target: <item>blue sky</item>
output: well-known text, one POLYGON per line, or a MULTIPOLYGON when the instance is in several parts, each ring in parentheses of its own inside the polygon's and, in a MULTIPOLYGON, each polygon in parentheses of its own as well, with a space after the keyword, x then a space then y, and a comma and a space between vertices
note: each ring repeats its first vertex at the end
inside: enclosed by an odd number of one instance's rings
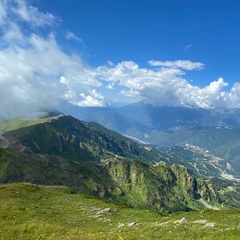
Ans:
POLYGON ((58 107, 62 100, 78 106, 116 106, 145 99, 157 105, 211 108, 223 108, 240 107, 240 70, 239 66, 240 58, 240 0, 170 0, 166 1, 158 0, 61 0, 0 0, 0 34, 1 39, 0 50, 0 94, 4 100, 0 104, 2 110, 0 116, 12 116, 24 114, 46 107, 58 107))
POLYGON ((181 59, 202 62, 205 66, 205 70, 193 75, 191 80, 195 81, 195 84, 203 87, 210 82, 219 78, 220 76, 230 83, 232 83, 239 80, 240 74, 238 68, 238 63, 240 59, 240 48, 239 44, 240 40, 240 17, 239 13, 240 9, 240 2, 237 0, 170 0, 166 1, 156 0, 91 0, 49 1, 45 0, 39 5, 44 10, 48 10, 63 18, 63 26, 73 32, 83 40, 85 45, 86 49, 79 46, 79 50, 89 64, 97 66, 105 64, 109 60, 117 63, 124 61, 131 60, 138 63, 143 67, 147 66, 146 63, 150 60, 172 61, 181 59))

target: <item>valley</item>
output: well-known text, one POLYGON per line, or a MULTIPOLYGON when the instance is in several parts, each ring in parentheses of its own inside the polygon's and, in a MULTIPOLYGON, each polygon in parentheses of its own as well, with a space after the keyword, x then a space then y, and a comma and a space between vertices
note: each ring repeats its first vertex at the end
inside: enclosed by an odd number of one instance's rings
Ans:
POLYGON ((240 170, 240 118, 239 109, 212 109, 190 108, 179 107, 155 106, 145 101, 141 101, 127 106, 116 108, 105 108, 83 107, 79 108, 74 106, 69 106, 62 109, 75 117, 89 122, 94 121, 110 129, 129 137, 137 142, 155 147, 159 149, 165 149, 177 146, 183 146, 187 144, 201 148, 208 151, 215 156, 225 160, 225 165, 224 169, 228 174, 238 178, 240 170), (230 164, 231 170, 225 166, 230 164))

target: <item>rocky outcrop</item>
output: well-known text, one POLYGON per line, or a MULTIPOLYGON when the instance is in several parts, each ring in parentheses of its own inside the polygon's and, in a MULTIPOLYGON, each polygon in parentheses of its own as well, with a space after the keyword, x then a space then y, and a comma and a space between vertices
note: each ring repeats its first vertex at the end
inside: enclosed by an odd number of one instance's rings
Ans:
POLYGON ((163 211, 187 211, 201 209, 205 207, 197 200, 201 198, 201 193, 208 194, 214 197, 214 193, 211 193, 212 189, 209 189, 206 183, 202 182, 201 188, 199 193, 197 180, 192 176, 186 167, 178 165, 174 165, 170 167, 165 164, 159 164, 156 166, 151 166, 134 160, 128 161, 118 161, 112 160, 106 162, 105 166, 111 177, 115 181, 117 186, 121 188, 121 193, 123 197, 119 196, 118 198, 120 201, 127 200, 132 206, 137 207, 146 206, 144 207, 154 208, 163 211), (203 190, 204 186, 206 190, 203 190))

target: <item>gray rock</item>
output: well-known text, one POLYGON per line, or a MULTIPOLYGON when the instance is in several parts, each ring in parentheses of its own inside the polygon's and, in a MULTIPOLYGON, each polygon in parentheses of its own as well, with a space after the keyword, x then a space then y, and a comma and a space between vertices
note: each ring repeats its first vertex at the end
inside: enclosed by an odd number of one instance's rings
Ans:
POLYGON ((117 228, 121 228, 125 226, 125 224, 123 223, 119 223, 119 226, 118 224, 117 228))
POLYGON ((185 217, 183 218, 180 220, 179 219, 179 224, 182 224, 183 225, 187 223, 187 219, 185 217))
POLYGON ((108 223, 112 223, 111 219, 104 219, 102 222, 108 223))
POLYGON ((105 214, 107 214, 111 212, 111 209, 110 208, 107 208, 103 209, 99 210, 101 211, 96 212, 96 215, 105 214))
POLYGON ((204 226, 202 227, 205 228, 209 228, 214 229, 215 228, 215 224, 213 223, 208 223, 204 226))
POLYGON ((183 225, 187 223, 187 219, 185 217, 179 220, 174 221, 173 223, 178 224, 182 224, 183 225))
POLYGON ((136 223, 134 222, 131 223, 130 224, 129 222, 128 227, 132 227, 136 225, 136 223))
POLYGON ((207 222, 207 220, 196 220, 194 221, 193 222, 193 223, 198 224, 206 224, 207 222))

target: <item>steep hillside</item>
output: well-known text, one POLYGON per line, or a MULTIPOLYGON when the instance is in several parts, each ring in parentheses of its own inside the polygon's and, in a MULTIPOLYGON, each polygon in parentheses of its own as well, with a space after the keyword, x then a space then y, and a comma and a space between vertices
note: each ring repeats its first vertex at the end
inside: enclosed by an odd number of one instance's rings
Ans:
POLYGON ((34 184, 55 185, 62 185, 67 186, 77 192, 100 197, 114 202, 125 203, 135 208, 150 209, 156 209, 164 212, 187 211, 198 210, 206 208, 206 206, 213 208, 232 207, 240 207, 240 199, 239 184, 234 182, 221 180, 221 182, 211 180, 195 179, 186 168, 177 164, 170 167, 165 164, 151 165, 135 160, 107 160, 100 164, 92 162, 82 163, 72 161, 59 157, 46 155, 34 154, 18 153, 3 149, 0 149, 0 183, 21 182, 29 182, 34 184))
POLYGON ((78 162, 67 160, 61 157, 51 155, 31 154, 9 151, 11 150, 0 149, 0 183, 19 182, 29 182, 34 184, 53 185, 62 185, 67 186, 73 189, 77 192, 104 197, 109 192, 105 189, 113 189, 115 185, 107 171, 99 165, 92 163, 81 164, 78 162))
POLYGON ((88 161, 95 161, 99 162, 104 159, 121 158, 126 157, 140 160, 148 162, 152 162, 158 160, 158 153, 154 149, 148 150, 129 139, 123 136, 94 123, 86 123, 72 117, 63 115, 63 116, 51 118, 48 122, 44 122, 30 126, 9 131, 3 134, 6 140, 10 137, 15 139, 14 143, 19 142, 25 146, 29 152, 44 154, 50 154, 64 157, 72 160, 76 160, 81 162, 88 161))

